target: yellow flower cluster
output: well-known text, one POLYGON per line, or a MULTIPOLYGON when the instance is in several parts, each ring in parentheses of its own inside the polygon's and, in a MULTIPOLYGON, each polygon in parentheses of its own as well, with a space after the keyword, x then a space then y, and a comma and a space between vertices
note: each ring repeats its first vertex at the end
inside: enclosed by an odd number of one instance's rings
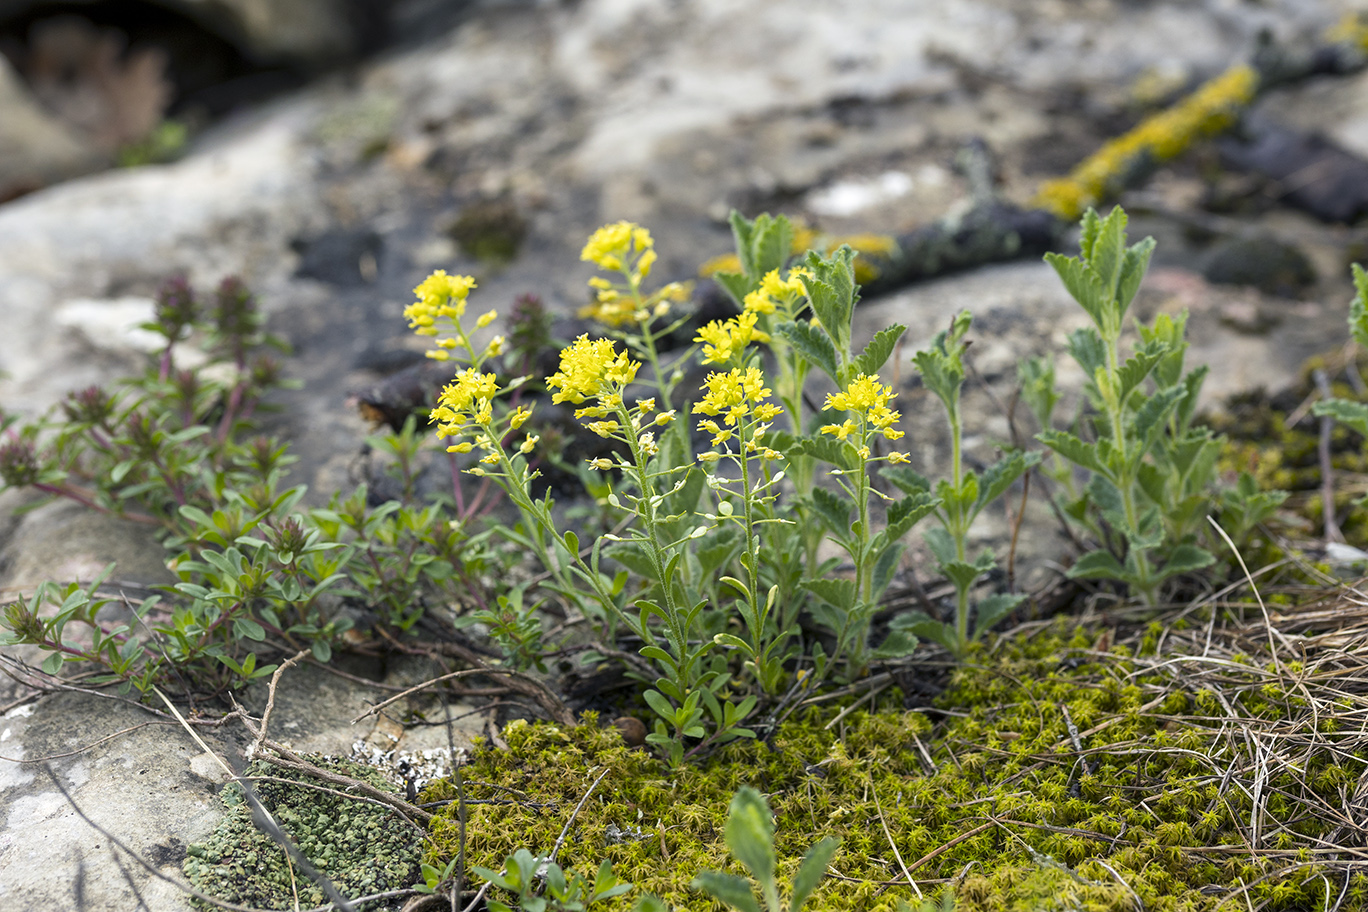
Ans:
POLYGON ((611 327, 646 323, 651 319, 665 316, 669 312, 671 303, 686 301, 691 293, 691 286, 681 283, 669 283, 650 295, 643 297, 639 284, 649 275, 657 257, 649 231, 633 222, 622 221, 599 228, 582 249, 581 260, 592 262, 604 271, 619 273, 627 279, 626 285, 620 285, 600 276, 592 277, 588 282, 596 291, 595 302, 580 310, 580 316, 594 319, 611 327))
MULTIPOLYGON (((431 420, 438 424, 437 437, 442 438, 460 436, 472 423, 481 426, 488 425, 492 418, 492 400, 498 391, 497 379, 494 373, 483 373, 472 367, 460 372, 443 390, 439 397, 438 404, 431 412, 431 420)), ((469 453, 472 447, 468 441, 448 447, 448 452, 469 453)))
POLYGON ((745 296, 743 303, 744 310, 761 314, 774 314, 777 305, 782 305, 787 310, 792 311, 792 305, 803 298, 807 294, 803 279, 811 276, 804 267, 795 267, 789 270, 787 279, 781 279, 778 270, 772 270, 764 276, 759 287, 745 296))
POLYGON ((1156 164, 1169 160, 1186 150, 1194 140, 1221 131, 1233 123, 1242 109, 1252 101, 1259 87, 1260 77, 1251 66, 1237 65, 1206 83, 1180 103, 1144 121, 1127 133, 1110 141, 1078 166, 1066 178, 1045 182, 1034 203, 1065 220, 1076 220, 1088 206, 1096 204, 1118 188, 1117 183, 1145 158, 1156 164))
POLYGON ((581 260, 592 262, 601 269, 611 272, 623 272, 630 263, 633 271, 641 277, 648 275, 656 257, 651 236, 647 229, 631 222, 620 221, 614 224, 599 228, 589 239, 581 253, 581 260))
POLYGON ((420 335, 431 336, 439 334, 435 325, 438 318, 445 317, 456 321, 464 312, 469 291, 476 286, 473 278, 466 276, 449 276, 444 270, 437 270, 414 289, 417 301, 405 308, 404 316, 409 322, 409 327, 420 335))
MULTIPOLYGON (((693 413, 713 416, 700 421, 699 428, 713 435, 712 445, 717 446, 731 440, 743 426, 743 419, 753 417, 757 423, 740 436, 747 452, 760 452, 766 459, 778 459, 782 455, 760 443, 769 425, 783 410, 777 405, 766 401, 772 391, 764 386, 765 377, 759 368, 750 367, 709 374, 703 388, 704 398, 693 407, 693 413), (722 425, 711 419, 722 416, 722 425)), ((715 462, 723 456, 715 451, 698 455, 698 459, 706 463, 715 462)))
POLYGON ((570 402, 577 405, 589 398, 599 398, 600 404, 614 409, 620 402, 621 388, 633 382, 641 365, 624 352, 618 353, 610 339, 591 339, 584 333, 560 353, 560 370, 546 379, 548 388, 556 389, 552 397, 553 403, 570 402), (612 397, 617 401, 607 402, 612 397))
MULTIPOLYGON (((468 293, 475 287, 475 280, 468 276, 452 276, 438 269, 413 290, 419 300, 405 308, 404 315, 409 321, 409 326, 419 336, 438 336, 440 332, 436 324, 439 319, 448 319, 458 335, 439 339, 434 343, 436 348, 426 353, 429 358, 441 361, 450 360, 452 350, 465 347, 473 359, 477 354, 459 321, 466 309, 468 293)), ((501 336, 494 336, 477 361, 501 354, 505 339, 501 336)), ((491 309, 476 320, 476 329, 485 328, 497 318, 497 311, 491 309)))
MULTIPOLYGON (((900 412, 889 409, 888 404, 897 395, 890 386, 880 386, 878 375, 868 376, 861 374, 841 392, 827 395, 823 410, 839 410, 857 413, 858 420, 849 418, 840 424, 824 425, 820 433, 832 435, 843 441, 854 435, 862 457, 869 458, 869 451, 866 436, 870 431, 880 433, 888 440, 896 440, 904 437, 904 432, 893 427, 900 419, 900 412)), ((888 457, 891 462, 906 462, 906 454, 893 453, 888 457)))
POLYGON ((742 352, 751 341, 766 343, 770 342, 770 335, 755 328, 759 314, 754 311, 746 311, 736 317, 723 321, 713 321, 701 328, 694 341, 703 343, 703 360, 708 363, 726 364, 742 352))

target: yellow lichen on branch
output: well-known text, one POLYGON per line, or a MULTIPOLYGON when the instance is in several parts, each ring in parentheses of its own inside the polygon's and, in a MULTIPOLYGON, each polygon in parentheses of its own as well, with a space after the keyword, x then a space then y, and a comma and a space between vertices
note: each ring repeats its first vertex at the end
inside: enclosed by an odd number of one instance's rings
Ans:
POLYGON ((1035 205, 1065 220, 1075 220, 1087 207, 1097 205, 1120 190, 1127 179, 1138 170, 1170 160, 1185 151, 1195 140, 1227 130, 1256 95, 1260 80, 1258 72, 1248 65, 1237 65, 1207 82, 1181 102, 1144 121, 1128 132, 1108 142, 1080 164, 1066 177, 1045 182, 1037 194, 1035 205))

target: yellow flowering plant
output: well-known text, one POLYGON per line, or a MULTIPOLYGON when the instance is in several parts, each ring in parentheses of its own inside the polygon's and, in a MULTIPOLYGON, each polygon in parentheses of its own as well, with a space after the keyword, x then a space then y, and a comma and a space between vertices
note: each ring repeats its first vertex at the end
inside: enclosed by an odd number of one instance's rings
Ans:
POLYGON ((483 367, 491 352, 462 325, 470 280, 437 274, 419 287, 408 317, 415 331, 440 338, 435 356, 460 363, 431 415, 454 457, 479 460, 465 471, 501 484, 523 517, 524 527, 499 533, 523 543, 547 565, 547 587, 568 607, 594 621, 607 645, 623 630, 645 661, 632 668, 651 685, 642 696, 656 716, 648 740, 673 761, 753 732, 742 724, 758 705, 810 688, 837 669, 852 678, 876 659, 904 655, 916 644, 904 626, 876 645, 870 642, 871 622, 898 567, 905 535, 918 521, 940 509, 946 493, 969 483, 959 476, 943 490, 918 489, 897 500, 879 492, 870 474, 906 463, 894 389, 879 377, 905 328, 898 324, 879 333, 860 351, 852 351, 851 324, 858 292, 850 247, 790 264, 793 228, 784 217, 731 218, 741 271, 715 276, 737 305, 736 315, 698 327, 691 348, 666 364, 657 343, 679 324, 662 326, 683 286, 645 287, 656 255, 649 231, 623 221, 595 231, 581 254, 605 273, 589 279, 596 301, 586 312, 605 326, 606 337, 583 334, 560 352, 559 369, 544 380, 553 405, 569 405, 586 432, 610 443, 609 453, 586 460, 606 508, 622 513, 617 528, 582 550, 577 532, 560 529, 549 496, 534 500, 529 489, 537 474, 527 461, 538 442, 523 429, 531 407, 499 403, 512 387, 483 367), (709 371, 691 402, 676 394, 688 358, 709 371), (807 382, 817 372, 835 387, 820 408, 812 406, 807 382), (841 575, 824 542, 845 553, 854 571, 841 575), (809 618, 825 634, 803 640, 799 617, 809 618))

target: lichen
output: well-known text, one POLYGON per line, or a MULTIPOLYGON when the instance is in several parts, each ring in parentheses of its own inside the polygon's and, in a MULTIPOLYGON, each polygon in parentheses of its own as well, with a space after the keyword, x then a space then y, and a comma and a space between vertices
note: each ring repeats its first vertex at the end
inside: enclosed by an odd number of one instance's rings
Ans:
POLYGON ((1097 205, 1115 194, 1136 173, 1170 160, 1185 151, 1198 139, 1215 134, 1231 126, 1256 94, 1260 82, 1258 72, 1248 65, 1237 65, 1207 82, 1177 104, 1145 120, 1126 133, 1109 141, 1072 170, 1066 177, 1044 182, 1035 200, 1035 205, 1067 221, 1076 220, 1088 207, 1097 205))
MULTIPOLYGON (((548 852, 581 797, 605 767, 608 772, 576 819, 557 860, 584 872, 609 859, 618 875, 685 911, 717 908, 686 886, 701 869, 734 870, 721 837, 728 799, 745 783, 766 791, 776 815, 780 878, 791 877, 805 848, 825 835, 843 842, 809 909, 890 911, 915 898, 884 832, 885 823, 924 894, 958 878, 959 910, 1129 909, 1212 910, 1243 882, 1255 908, 1321 908, 1328 882, 1316 866, 1292 867, 1331 832, 1330 822, 1305 809, 1337 803, 1339 790, 1361 773, 1362 757, 1338 757, 1332 744, 1303 757, 1300 769, 1270 766, 1256 812, 1248 771, 1230 768, 1230 717, 1211 692, 1118 645, 1096 650, 1097 632, 1059 622, 1032 637, 975 649, 931 712, 908 711, 893 690, 883 692, 869 711, 816 707, 782 726, 770 743, 733 743, 704 763, 670 770, 643 751, 629 749, 590 715, 576 728, 514 722, 503 733, 509 749, 480 746, 466 770, 469 864, 496 868, 517 847, 548 852), (1252 815, 1266 821, 1263 851, 1241 850, 1252 815), (1073 750, 1070 720, 1086 752, 1073 750)), ((1222 672, 1234 685, 1221 696, 1242 717, 1276 720, 1289 732, 1315 724, 1294 688, 1270 677, 1268 665, 1246 659, 1222 672)), ((454 803, 434 823, 428 861, 443 861, 455 851, 454 803)), ((1362 909, 1367 879, 1355 876, 1341 909, 1362 909)), ((1137 635, 1136 652, 1153 652, 1165 628, 1157 624, 1137 635)), ((422 800, 452 799, 451 784, 429 786, 422 800)))
MULTIPOLYGON (((420 880, 419 863, 423 834, 384 807, 277 780, 308 781, 302 774, 254 761, 248 768, 248 777, 273 777, 254 781, 257 796, 303 853, 348 899, 409 887, 420 880)), ((262 909, 312 908, 327 902, 322 890, 298 869, 287 863, 285 851, 257 828, 240 787, 231 783, 220 796, 228 812, 207 842, 189 845, 183 871, 192 885, 202 892, 230 902, 262 909)), ((320 766, 394 792, 395 786, 374 768, 348 761, 309 757, 320 766)), ((374 902, 357 908, 376 910, 390 907, 374 902)), ((197 908, 214 908, 197 900, 197 908)))

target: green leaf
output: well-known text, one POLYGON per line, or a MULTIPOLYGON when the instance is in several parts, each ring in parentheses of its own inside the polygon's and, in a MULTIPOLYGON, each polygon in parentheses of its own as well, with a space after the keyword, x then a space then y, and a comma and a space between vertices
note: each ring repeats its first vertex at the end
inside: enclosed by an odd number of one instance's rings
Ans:
POLYGON ((853 262, 855 251, 848 245, 843 245, 825 258, 813 250, 808 253, 805 264, 812 275, 804 281, 815 316, 839 350, 847 350, 849 343, 850 321, 857 299, 853 262))
POLYGON ((750 279, 744 273, 726 272, 714 272, 712 277, 723 289, 738 307, 743 306, 744 298, 754 287, 750 279))
POLYGON ((898 341, 907 329, 901 324, 895 324, 878 332, 865 348, 863 352, 852 361, 852 373, 873 376, 878 374, 895 349, 898 341))
POLYGON ((64 661, 65 657, 63 653, 54 651, 45 658, 41 665, 42 671, 49 675, 56 676, 64 661))
POLYGON ((1004 617, 1025 601, 1026 596, 1009 594, 994 594, 981 599, 975 607, 975 615, 974 638, 977 638, 990 629, 1004 617))
POLYGON ((815 510, 837 536, 844 537, 849 534, 851 505, 848 499, 840 496, 829 490, 822 488, 814 488, 812 492, 812 503, 815 510))
POLYGON ((1036 439, 1074 464, 1094 472, 1103 472, 1104 468, 1098 457, 1096 444, 1087 443, 1071 433, 1055 429, 1048 429, 1036 435, 1036 439))
POLYGON ((922 639, 937 643, 953 653, 959 653, 960 647, 954 626, 934 619, 919 611, 910 611, 894 617, 889 625, 892 630, 906 631, 922 639))
POLYGON ((691 889, 704 891, 720 902, 742 912, 760 912, 760 908, 756 901, 750 882, 737 876, 718 872, 706 871, 698 874, 691 883, 691 889))
POLYGON ((751 786, 742 786, 732 798, 724 830, 726 843, 732 854, 746 866, 765 892, 768 885, 773 884, 776 859, 774 848, 774 821, 767 800, 751 786))
POLYGON ((1144 449, 1148 450, 1155 436, 1163 427, 1172 411, 1186 395, 1186 390, 1181 387, 1173 387, 1156 392, 1137 410, 1134 421, 1134 436, 1144 443, 1144 449))
POLYGON ((676 717, 676 712, 675 708, 664 695, 657 691, 648 689, 644 692, 643 697, 652 710, 660 717, 670 724, 674 724, 676 717))
MULTIPOLYGON (((893 504, 887 511, 887 522, 885 531, 888 539, 893 542, 902 537, 920 520, 933 513, 941 501, 929 493, 922 491, 903 498, 893 504)), ((888 471, 884 470, 884 477, 888 477, 888 471)), ((903 488, 895 480, 894 485, 903 488)))
POLYGON ((856 604, 856 586, 854 580, 825 578, 803 580, 800 584, 803 589, 810 592, 838 609, 851 610, 856 604))
POLYGON ((1125 252, 1115 294, 1119 307, 1119 316, 1123 316, 1136 295, 1147 269, 1156 244, 1153 238, 1147 237, 1128 248, 1125 252))
POLYGON ((798 912, 821 880, 827 867, 840 844, 840 840, 834 837, 825 837, 810 848, 804 857, 795 876, 788 908, 788 912, 798 912))
POLYGON ((894 540, 886 545, 875 560, 871 579, 872 591, 871 598, 875 600, 880 598, 891 582, 897 568, 899 559, 905 549, 901 542, 894 540))
POLYGON ((929 480, 906 465, 889 465, 880 470, 880 475, 891 483, 905 494, 910 495, 916 495, 930 492, 932 487, 929 480))
POLYGON ((751 277, 758 282, 769 272, 783 267, 787 262, 792 251, 793 235, 792 225, 786 216, 773 217, 765 212, 756 218, 750 241, 751 252, 751 277))
POLYGON ((1132 390, 1139 387, 1168 350, 1162 342, 1156 340, 1145 344, 1120 366, 1117 373, 1119 384, 1119 400, 1124 402, 1132 390))
POLYGON ((1128 578, 1127 571, 1109 551, 1097 550, 1084 555, 1069 569, 1066 575, 1071 579, 1106 579, 1124 581, 1128 578))
POLYGON ((837 351, 830 336, 820 328, 803 321, 790 321, 779 325, 776 331, 788 341, 796 351, 810 363, 820 369, 835 382, 840 383, 840 374, 837 351))
POLYGON ((1356 290, 1356 295, 1351 305, 1349 320, 1351 335, 1361 348, 1368 350, 1368 274, 1357 262, 1350 266, 1356 290))
POLYGON ((979 512, 1001 496, 1029 469, 1039 463, 1041 456, 1038 452, 1026 452, 1015 450, 1009 452, 985 470, 981 476, 978 495, 971 511, 971 517, 977 516, 979 512))
POLYGON ((1202 569, 1212 564, 1215 559, 1211 553, 1196 545, 1190 544, 1180 544, 1169 553, 1167 560, 1155 576, 1158 581, 1178 574, 1187 573, 1202 569))
POLYGON ((837 467, 845 471, 855 471, 860 463, 858 454, 852 444, 839 440, 832 435, 818 435, 797 439, 784 454, 790 457, 797 456, 809 456, 837 467))
POLYGON ((1067 338, 1067 347, 1070 354, 1083 370, 1088 383, 1093 383, 1098 370, 1104 370, 1107 365, 1107 345, 1095 329, 1088 327, 1073 331, 1067 338))
POLYGON ((1077 258, 1055 253, 1047 253, 1044 258, 1054 269, 1070 294, 1083 308, 1099 329, 1105 333, 1109 314, 1110 294, 1092 270, 1077 258))
POLYGON ((240 638, 245 638, 257 641, 263 641, 266 635, 265 630, 260 624, 249 618, 242 617, 234 619, 233 624, 234 635, 240 638))
POLYGON ((891 629, 883 641, 871 654, 872 658, 881 660, 902 658, 912 654, 919 643, 918 638, 911 632, 907 630, 891 629))
POLYGON ((1368 437, 1368 404, 1336 398, 1316 402, 1312 408, 1312 413, 1317 416, 1330 416, 1335 420, 1349 427, 1363 436, 1368 437))

